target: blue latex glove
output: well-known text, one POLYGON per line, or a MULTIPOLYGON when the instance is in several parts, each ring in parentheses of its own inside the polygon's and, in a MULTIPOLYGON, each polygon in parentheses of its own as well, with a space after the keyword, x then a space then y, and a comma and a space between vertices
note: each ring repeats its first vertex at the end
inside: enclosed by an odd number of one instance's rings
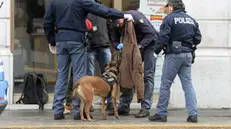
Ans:
POLYGON ((116 48, 119 50, 121 50, 123 48, 123 44, 121 42, 119 45, 118 44, 116 48))

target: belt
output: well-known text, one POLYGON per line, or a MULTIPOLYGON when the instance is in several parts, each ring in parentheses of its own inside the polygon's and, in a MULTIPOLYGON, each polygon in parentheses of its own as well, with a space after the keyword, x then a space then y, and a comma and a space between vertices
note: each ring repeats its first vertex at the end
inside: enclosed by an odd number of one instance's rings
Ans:
POLYGON ((85 33, 85 31, 82 31, 70 28, 60 27, 56 29, 59 30, 69 30, 78 32, 85 33))

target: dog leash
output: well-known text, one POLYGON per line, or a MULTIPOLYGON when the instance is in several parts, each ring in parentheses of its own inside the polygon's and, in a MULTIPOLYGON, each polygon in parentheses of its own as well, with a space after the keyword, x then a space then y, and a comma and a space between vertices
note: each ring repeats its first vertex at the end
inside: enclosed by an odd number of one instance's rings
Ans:
POLYGON ((115 61, 116 61, 117 68, 118 66, 119 68, 121 61, 122 56, 121 58, 122 55, 122 51, 120 50, 115 50, 115 52, 114 52, 112 60, 115 61))

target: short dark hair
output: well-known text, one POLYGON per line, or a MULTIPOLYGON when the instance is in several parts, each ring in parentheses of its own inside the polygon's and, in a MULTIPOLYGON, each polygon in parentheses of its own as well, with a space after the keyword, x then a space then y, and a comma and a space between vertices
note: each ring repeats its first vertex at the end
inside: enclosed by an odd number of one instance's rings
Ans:
POLYGON ((172 6, 173 8, 173 10, 181 10, 179 9, 184 10, 185 10, 185 5, 182 0, 168 0, 168 2, 166 6, 164 7, 172 6))
POLYGON ((172 4, 173 10, 179 10, 180 9, 185 10, 185 5, 182 1, 182 3, 172 4))

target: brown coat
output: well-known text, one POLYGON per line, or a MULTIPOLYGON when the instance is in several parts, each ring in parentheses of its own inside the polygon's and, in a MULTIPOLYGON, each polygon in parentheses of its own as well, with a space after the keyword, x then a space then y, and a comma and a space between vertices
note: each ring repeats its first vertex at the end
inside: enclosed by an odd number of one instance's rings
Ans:
POLYGON ((140 51, 137 44, 136 36, 134 28, 133 23, 132 21, 129 21, 125 30, 123 43, 122 56, 120 67, 119 69, 120 73, 120 81, 119 83, 122 88, 133 89, 131 88, 136 88, 137 94, 137 99, 143 99, 144 97, 144 81, 143 74, 142 59, 140 51))

